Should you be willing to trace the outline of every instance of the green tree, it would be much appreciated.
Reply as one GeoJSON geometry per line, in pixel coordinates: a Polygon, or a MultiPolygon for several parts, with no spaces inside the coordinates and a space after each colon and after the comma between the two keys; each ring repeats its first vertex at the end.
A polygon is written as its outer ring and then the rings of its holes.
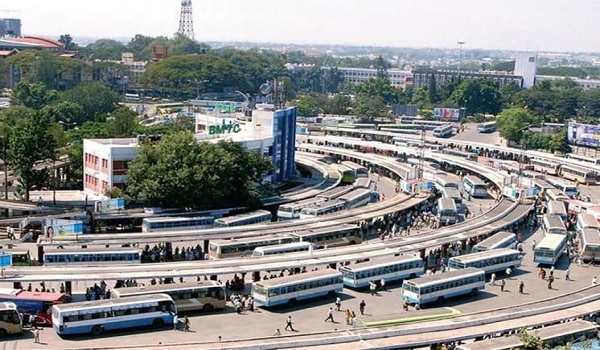
{"type": "Polygon", "coordinates": [[[500,112],[502,105],[501,96],[497,84],[489,79],[467,79],[462,82],[449,98],[458,106],[467,108],[468,113],[472,114],[479,113],[490,113],[495,115],[500,112]]]}
{"type": "Polygon", "coordinates": [[[45,85],[37,83],[32,84],[20,83],[14,88],[11,98],[11,104],[18,105],[38,110],[57,99],[57,95],[56,91],[48,89],[45,85]]]}
{"type": "Polygon", "coordinates": [[[29,192],[32,186],[46,182],[47,170],[36,170],[34,166],[36,162],[55,158],[56,141],[48,128],[52,123],[51,118],[46,114],[30,110],[21,117],[11,129],[8,158],[13,171],[19,178],[24,191],[25,200],[29,202],[29,192]]]}
{"type": "Polygon", "coordinates": [[[258,203],[258,194],[256,185],[271,168],[269,161],[258,153],[245,151],[241,144],[225,142],[215,144],[195,141],[192,133],[182,132],[165,136],[160,142],[143,142],[137,156],[130,164],[127,190],[128,194],[149,204],[170,207],[208,208],[238,206],[252,206],[258,203]]]}
{"type": "Polygon", "coordinates": [[[584,93],[581,99],[581,106],[579,109],[579,116],[586,118],[589,122],[593,122],[594,124],[598,124],[600,117],[600,89],[590,89],[584,93]]]}
{"type": "Polygon", "coordinates": [[[521,142],[523,136],[523,132],[526,127],[537,124],[538,123],[537,118],[526,109],[520,108],[512,108],[502,111],[497,118],[497,123],[500,135],[506,139],[515,142],[521,142]]]}
{"type": "Polygon", "coordinates": [[[106,116],[107,113],[112,113],[116,107],[119,100],[119,96],[107,86],[101,83],[95,82],[88,82],[79,85],[72,89],[62,93],[60,97],[62,101],[78,104],[83,108],[85,121],[92,121],[97,115],[106,116]]]}
{"type": "Polygon", "coordinates": [[[382,79],[389,80],[388,70],[389,66],[388,62],[385,61],[381,55],[380,55],[376,58],[375,63],[375,67],[377,70],[377,77],[378,79],[382,79]]]}
{"type": "Polygon", "coordinates": [[[568,144],[568,132],[565,128],[557,133],[551,136],[548,146],[548,149],[552,152],[558,152],[564,154],[571,153],[571,148],[568,144]]]}
{"type": "Polygon", "coordinates": [[[113,138],[126,138],[135,136],[137,130],[139,125],[137,115],[134,111],[126,107],[121,106],[115,110],[111,117],[107,120],[106,124],[106,128],[109,135],[113,138]]]}
{"type": "Polygon", "coordinates": [[[343,94],[335,94],[332,98],[328,100],[326,111],[330,114],[343,115],[347,115],[352,104],[352,100],[350,96],[343,94]]]}
{"type": "Polygon", "coordinates": [[[86,46],[79,51],[83,56],[91,59],[110,60],[121,60],[122,53],[126,51],[126,46],[122,43],[118,41],[110,39],[100,39],[95,42],[86,46]]]}
{"type": "Polygon", "coordinates": [[[64,47],[64,50],[70,51],[71,50],[75,50],[77,49],[77,45],[73,42],[73,39],[70,34],[62,34],[64,35],[60,35],[59,42],[63,43],[64,47]]]}
{"type": "Polygon", "coordinates": [[[151,50],[150,46],[155,38],[147,36],[140,34],[136,34],[130,41],[127,45],[127,51],[133,53],[136,60],[149,60],[151,57],[151,50]]]}
{"type": "Polygon", "coordinates": [[[536,331],[533,335],[529,333],[523,328],[518,329],[518,334],[523,344],[523,348],[525,349],[538,350],[542,350],[547,348],[544,342],[536,331]]]}
{"type": "Polygon", "coordinates": [[[380,96],[376,96],[358,95],[355,100],[355,104],[354,111],[357,115],[363,118],[368,121],[373,121],[374,118],[389,115],[388,110],[386,105],[380,96]]]}
{"type": "Polygon", "coordinates": [[[388,79],[378,78],[373,78],[368,80],[357,86],[356,86],[355,90],[358,95],[362,95],[370,97],[379,97],[383,103],[388,104],[396,103],[398,100],[398,96],[397,91],[391,84],[388,79]]]}
{"type": "Polygon", "coordinates": [[[304,94],[297,99],[295,105],[297,106],[299,115],[306,117],[314,117],[323,111],[322,107],[325,100],[320,94],[304,94]]]}
{"type": "Polygon", "coordinates": [[[83,108],[79,104],[71,102],[62,102],[62,101],[51,105],[47,105],[42,109],[42,113],[46,113],[49,114],[52,120],[67,126],[67,128],[83,124],[85,121],[85,114],[83,108]]]}

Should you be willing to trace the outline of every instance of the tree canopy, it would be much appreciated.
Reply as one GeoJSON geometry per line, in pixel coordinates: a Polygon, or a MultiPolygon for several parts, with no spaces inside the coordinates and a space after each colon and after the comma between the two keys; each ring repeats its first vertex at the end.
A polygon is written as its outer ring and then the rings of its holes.
{"type": "Polygon", "coordinates": [[[257,152],[246,152],[239,143],[223,142],[216,144],[195,141],[192,133],[186,131],[165,136],[162,140],[155,142],[147,141],[142,144],[138,154],[129,167],[128,185],[126,189],[127,194],[149,204],[170,207],[184,207],[201,208],[237,206],[254,206],[258,204],[259,194],[256,185],[271,168],[270,162],[257,152]]]}
{"type": "Polygon", "coordinates": [[[523,138],[524,132],[527,127],[537,124],[537,118],[532,113],[525,109],[521,108],[512,108],[502,111],[497,118],[497,123],[500,135],[505,139],[516,142],[520,142],[523,138]]]}

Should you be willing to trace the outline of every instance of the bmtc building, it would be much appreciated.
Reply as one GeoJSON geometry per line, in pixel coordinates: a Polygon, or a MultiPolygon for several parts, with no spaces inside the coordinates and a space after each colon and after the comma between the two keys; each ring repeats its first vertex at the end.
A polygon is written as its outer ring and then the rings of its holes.
{"type": "MultiPolygon", "coordinates": [[[[274,110],[269,108],[253,110],[251,118],[228,114],[195,114],[195,138],[200,142],[215,142],[226,141],[242,143],[247,151],[257,151],[271,160],[274,170],[265,177],[264,181],[271,182],[279,182],[286,181],[295,176],[295,151],[297,107],[285,108],[287,109],[274,110]]],[[[139,148],[139,138],[120,138],[118,139],[85,139],[83,144],[84,160],[84,192],[94,198],[100,198],[105,197],[106,192],[113,188],[125,189],[127,181],[127,175],[129,164],[136,156],[139,148]]]]}

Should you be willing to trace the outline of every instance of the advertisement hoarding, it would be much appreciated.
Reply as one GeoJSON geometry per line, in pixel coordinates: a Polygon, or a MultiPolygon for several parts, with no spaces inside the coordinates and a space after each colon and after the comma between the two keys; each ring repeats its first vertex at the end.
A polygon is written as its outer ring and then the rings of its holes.
{"type": "Polygon", "coordinates": [[[48,238],[56,236],[76,235],[83,234],[83,222],[75,220],[53,219],[44,219],[44,228],[45,236],[48,238]]]}
{"type": "Polygon", "coordinates": [[[569,122],[568,127],[568,140],[569,144],[592,147],[596,148],[600,147],[600,125],[582,124],[581,123],[569,122]]]}
{"type": "Polygon", "coordinates": [[[436,120],[447,121],[460,121],[461,111],[460,109],[446,108],[434,108],[434,117],[436,120]]]}
{"type": "Polygon", "coordinates": [[[123,198],[116,198],[114,199],[98,201],[95,202],[95,211],[98,212],[103,212],[115,210],[125,209],[125,199],[123,198]]]}

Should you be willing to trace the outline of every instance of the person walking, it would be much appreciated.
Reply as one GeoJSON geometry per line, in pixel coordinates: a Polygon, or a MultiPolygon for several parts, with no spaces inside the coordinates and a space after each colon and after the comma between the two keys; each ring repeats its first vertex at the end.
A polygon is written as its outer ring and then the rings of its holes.
{"type": "Polygon", "coordinates": [[[510,267],[507,267],[505,272],[506,274],[506,278],[509,279],[511,278],[512,270],[510,267]]]}
{"type": "Polygon", "coordinates": [[[403,307],[404,311],[408,311],[409,305],[407,300],[404,300],[403,303],[403,307]]]}
{"type": "Polygon", "coordinates": [[[184,316],[184,332],[189,332],[190,330],[190,323],[188,317],[186,316],[188,315],[184,316]]]}
{"type": "Polygon", "coordinates": [[[501,292],[503,292],[505,287],[506,283],[505,279],[502,279],[500,282],[501,292]]]}
{"type": "Polygon", "coordinates": [[[554,270],[555,270],[554,266],[551,266],[551,268],[549,272],[549,276],[552,278],[555,276],[553,276],[554,274],[554,270]]]}
{"type": "Polygon", "coordinates": [[[178,330],[178,318],[177,314],[174,314],[173,318],[173,322],[174,330],[178,330]]]}
{"type": "Polygon", "coordinates": [[[40,329],[36,328],[34,331],[34,343],[40,344],[41,343],[40,340],[40,329]]]}
{"type": "Polygon", "coordinates": [[[568,267],[565,271],[565,280],[567,281],[571,281],[570,276],[570,270],[568,267]]]}
{"type": "Polygon", "coordinates": [[[592,286],[597,285],[597,278],[595,275],[592,280],[592,285],[594,285],[592,286]]]}
{"type": "Polygon", "coordinates": [[[553,276],[549,276],[548,279],[548,283],[547,285],[548,289],[552,289],[552,284],[554,280],[554,277],[553,276]]]}
{"type": "Polygon", "coordinates": [[[490,279],[490,283],[488,284],[493,285],[495,286],[496,278],[496,274],[494,273],[493,272],[490,279]]]}
{"type": "Polygon", "coordinates": [[[522,281],[519,282],[519,287],[518,287],[520,295],[521,294],[525,293],[524,292],[524,282],[522,281]]]}
{"type": "Polygon", "coordinates": [[[347,325],[351,325],[350,321],[351,319],[351,313],[349,309],[346,309],[345,312],[346,323],[347,325]]]}
{"type": "Polygon", "coordinates": [[[341,298],[338,296],[335,301],[336,311],[341,311],[341,298]]]}
{"type": "Polygon", "coordinates": [[[293,327],[292,317],[291,315],[289,316],[288,317],[286,321],[286,325],[285,330],[288,330],[289,327],[289,330],[294,331],[295,331],[293,327]]]}
{"type": "Polygon", "coordinates": [[[332,323],[335,323],[333,316],[333,308],[330,307],[327,314],[327,319],[326,317],[325,322],[328,322],[326,321],[331,320],[332,323]]]}
{"type": "Polygon", "coordinates": [[[364,315],[366,304],[365,300],[362,300],[360,304],[359,305],[359,310],[362,316],[363,315],[364,315]]]}
{"type": "Polygon", "coordinates": [[[533,252],[534,251],[536,247],[536,243],[537,244],[535,239],[534,239],[531,246],[533,252]]]}
{"type": "Polygon", "coordinates": [[[385,284],[385,280],[383,277],[380,281],[380,289],[383,291],[387,291],[387,288],[385,284]]]}
{"type": "Polygon", "coordinates": [[[375,283],[371,281],[372,282],[369,282],[370,291],[371,295],[375,295],[377,294],[376,287],[375,283]]]}

